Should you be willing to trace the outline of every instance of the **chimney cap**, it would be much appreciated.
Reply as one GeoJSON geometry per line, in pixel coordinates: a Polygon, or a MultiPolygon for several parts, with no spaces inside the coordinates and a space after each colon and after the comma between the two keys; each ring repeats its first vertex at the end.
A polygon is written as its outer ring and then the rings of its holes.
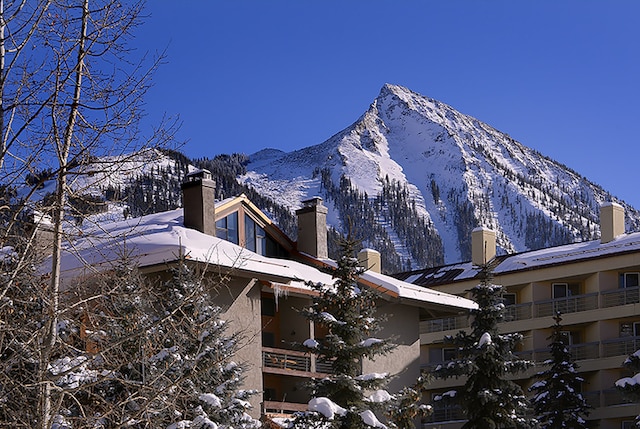
{"type": "Polygon", "coordinates": [[[612,201],[608,201],[601,204],[600,207],[616,207],[623,208],[623,206],[622,205],[612,201]]]}
{"type": "Polygon", "coordinates": [[[210,180],[212,179],[212,175],[210,171],[206,169],[196,169],[186,175],[186,181],[192,182],[190,181],[206,180],[210,180]]]}
{"type": "Polygon", "coordinates": [[[323,200],[320,196],[315,196],[307,200],[302,201],[303,207],[313,207],[318,205],[322,205],[323,200]]]}

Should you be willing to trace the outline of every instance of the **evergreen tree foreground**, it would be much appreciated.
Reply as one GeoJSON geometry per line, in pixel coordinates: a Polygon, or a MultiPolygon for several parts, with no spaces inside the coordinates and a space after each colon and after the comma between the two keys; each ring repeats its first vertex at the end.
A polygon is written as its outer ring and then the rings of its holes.
{"type": "Polygon", "coordinates": [[[492,284],[490,266],[486,264],[481,267],[481,282],[471,290],[472,299],[478,304],[478,309],[471,311],[471,332],[460,331],[456,336],[445,338],[445,342],[453,345],[457,351],[457,358],[447,365],[440,366],[434,373],[437,378],[467,377],[464,386],[437,397],[435,401],[448,404],[451,402],[461,407],[467,420],[462,429],[483,429],[506,428],[528,429],[534,427],[536,421],[528,416],[530,405],[520,386],[508,378],[532,366],[532,362],[518,359],[514,354],[515,347],[522,339],[521,334],[499,334],[498,325],[504,318],[503,290],[502,286],[492,284]]]}

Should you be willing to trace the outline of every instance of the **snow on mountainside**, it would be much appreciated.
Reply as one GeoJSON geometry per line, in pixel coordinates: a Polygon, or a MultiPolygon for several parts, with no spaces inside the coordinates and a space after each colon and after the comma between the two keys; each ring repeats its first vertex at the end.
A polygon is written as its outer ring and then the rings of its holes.
{"type": "MultiPolygon", "coordinates": [[[[92,215],[101,219],[118,219],[174,209],[181,205],[180,183],[192,168],[206,168],[212,172],[217,183],[216,196],[221,198],[244,193],[294,239],[297,231],[294,212],[307,199],[320,195],[329,210],[330,256],[337,257],[337,232],[349,232],[365,246],[381,251],[383,272],[396,272],[470,260],[470,233],[477,225],[496,229],[499,251],[510,253],[599,238],[599,205],[608,200],[624,205],[628,232],[640,230],[640,213],[572,170],[515,141],[507,135],[438,101],[422,96],[402,87],[386,84],[365,113],[352,125],[320,144],[288,153],[273,149],[265,149],[250,156],[237,154],[190,160],[181,153],[169,150],[130,154],[121,158],[96,158],[91,164],[79,166],[69,176],[77,197],[70,200],[75,209],[74,222],[82,224],[84,215],[92,215]]],[[[53,181],[36,184],[48,175],[43,172],[26,181],[28,186],[16,192],[19,198],[33,186],[39,187],[37,200],[46,201],[47,194],[53,191],[53,181]]]]}
{"type": "MultiPolygon", "coordinates": [[[[498,244],[503,252],[514,252],[597,238],[600,203],[613,200],[623,205],[627,214],[627,230],[640,230],[640,213],[575,172],[527,147],[501,132],[438,101],[425,97],[400,86],[386,84],[365,114],[351,126],[318,145],[288,153],[270,149],[250,155],[246,173],[238,180],[293,210],[305,199],[319,194],[329,208],[329,223],[341,231],[356,217],[366,216],[370,211],[395,249],[402,269],[426,263],[411,246],[422,245],[410,240],[398,227],[403,216],[416,216],[409,223],[425,226],[430,232],[425,239],[432,243],[431,254],[442,253],[442,260],[431,258],[426,264],[450,263],[470,259],[470,232],[478,225],[497,230],[498,244]],[[413,213],[392,212],[393,196],[402,194],[413,213]],[[352,202],[344,202],[342,196],[348,189],[352,196],[352,202]],[[357,212],[349,213],[355,202],[359,208],[357,212]]],[[[363,231],[356,231],[367,245],[376,244],[363,225],[363,231]]]]}

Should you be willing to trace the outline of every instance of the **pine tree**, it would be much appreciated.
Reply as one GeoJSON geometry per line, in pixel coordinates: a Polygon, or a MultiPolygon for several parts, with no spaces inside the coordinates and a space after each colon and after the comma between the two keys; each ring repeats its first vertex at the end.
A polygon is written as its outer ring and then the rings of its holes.
{"type": "Polygon", "coordinates": [[[67,344],[66,353],[54,362],[50,371],[61,395],[62,412],[57,417],[61,426],[72,424],[73,428],[116,427],[146,428],[151,427],[172,429],[183,428],[257,428],[261,424],[248,415],[249,399],[256,391],[241,389],[244,368],[232,359],[242,340],[240,333],[226,334],[227,324],[221,317],[223,309],[212,304],[219,283],[209,282],[207,277],[196,274],[182,259],[170,272],[172,276],[167,280],[142,278],[136,269],[124,261],[99,282],[76,288],[77,302],[87,304],[77,308],[82,313],[64,322],[70,327],[82,319],[82,325],[68,331],[85,333],[85,344],[67,344]]]}
{"type": "Polygon", "coordinates": [[[331,363],[332,373],[325,378],[312,380],[310,387],[312,399],[309,404],[310,412],[299,414],[294,421],[294,426],[300,428],[324,427],[352,429],[374,426],[377,421],[370,409],[376,407],[376,399],[368,400],[365,392],[377,392],[376,398],[386,401],[391,396],[381,390],[388,380],[390,374],[361,374],[361,364],[363,359],[373,359],[377,356],[390,352],[395,346],[387,340],[372,337],[380,328],[380,319],[375,316],[376,308],[374,292],[368,289],[361,289],[357,283],[359,276],[362,272],[354,255],[355,242],[347,238],[342,244],[342,255],[333,274],[335,281],[333,287],[327,287],[323,285],[311,285],[318,293],[311,305],[303,310],[303,314],[318,326],[326,328],[328,334],[322,339],[309,339],[304,344],[307,350],[315,354],[319,361],[331,363]]]}
{"type": "Polygon", "coordinates": [[[554,318],[555,323],[550,338],[551,358],[543,363],[549,366],[546,370],[540,372],[535,376],[540,380],[531,386],[530,390],[536,393],[533,402],[535,413],[542,429],[571,428],[586,428],[586,422],[584,418],[588,413],[589,406],[580,392],[580,386],[584,379],[577,375],[578,365],[574,362],[562,332],[561,317],[559,312],[554,318]]]}
{"type": "MultiPolygon", "coordinates": [[[[640,350],[638,350],[632,354],[624,361],[623,365],[626,370],[634,375],[630,377],[625,377],[616,381],[615,386],[627,400],[634,402],[640,402],[640,350]]],[[[635,422],[636,427],[640,428],[640,415],[636,417],[635,422]]]]}
{"type": "Polygon", "coordinates": [[[478,305],[478,309],[472,310],[471,332],[460,331],[455,337],[446,337],[444,341],[455,345],[458,351],[458,358],[450,364],[436,369],[434,376],[441,378],[468,376],[464,386],[455,390],[449,395],[443,395],[439,400],[444,401],[450,398],[461,406],[468,420],[462,429],[529,428],[534,424],[526,415],[528,408],[528,402],[520,386],[506,377],[531,367],[531,362],[517,359],[513,353],[515,347],[521,340],[521,334],[499,334],[498,323],[503,320],[504,306],[502,299],[502,286],[491,284],[491,271],[487,264],[481,268],[481,283],[471,290],[472,298],[478,305]]]}

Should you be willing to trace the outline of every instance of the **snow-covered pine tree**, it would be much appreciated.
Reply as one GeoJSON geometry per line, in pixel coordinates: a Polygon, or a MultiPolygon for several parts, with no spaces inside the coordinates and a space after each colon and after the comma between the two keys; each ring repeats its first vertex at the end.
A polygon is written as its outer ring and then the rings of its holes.
{"type": "Polygon", "coordinates": [[[317,326],[325,328],[327,333],[323,339],[308,339],[304,344],[307,350],[315,355],[318,360],[331,364],[332,373],[325,378],[312,380],[309,387],[312,399],[309,403],[309,412],[297,415],[293,422],[294,427],[299,428],[323,427],[351,429],[382,426],[371,410],[381,407],[391,396],[383,388],[388,381],[389,374],[361,374],[362,359],[373,359],[377,356],[390,352],[395,346],[389,340],[372,337],[380,328],[380,319],[375,316],[376,308],[374,291],[358,287],[358,278],[363,272],[354,256],[355,242],[347,237],[341,244],[342,252],[333,275],[335,280],[333,287],[310,284],[318,293],[309,307],[303,309],[303,314],[317,326]],[[369,399],[366,392],[375,392],[369,399]]]}
{"type": "Polygon", "coordinates": [[[530,361],[520,360],[514,354],[515,347],[521,340],[521,334],[500,334],[498,327],[504,316],[503,291],[502,286],[492,284],[490,264],[486,264],[481,267],[481,282],[471,290],[472,298],[478,305],[478,309],[471,311],[471,332],[460,331],[455,337],[445,337],[445,343],[453,344],[457,348],[458,354],[457,359],[436,369],[433,374],[439,378],[446,378],[466,376],[467,379],[463,387],[451,391],[449,395],[443,395],[437,400],[444,401],[452,400],[461,407],[468,420],[462,429],[525,428],[533,427],[534,421],[526,416],[529,408],[529,404],[520,386],[507,378],[532,366],[530,361]]]}
{"type": "Polygon", "coordinates": [[[567,340],[562,331],[560,312],[553,317],[555,322],[550,340],[551,358],[543,362],[549,368],[536,374],[538,381],[531,386],[529,390],[536,393],[531,403],[533,403],[536,417],[539,422],[541,429],[554,429],[567,428],[578,429],[586,427],[585,417],[589,414],[589,406],[580,392],[580,386],[584,379],[577,374],[578,365],[574,361],[567,345],[567,340]]]}
{"type": "MultiPolygon", "coordinates": [[[[627,377],[623,377],[615,382],[615,386],[627,400],[635,402],[640,402],[640,350],[638,350],[632,354],[624,361],[623,366],[627,371],[634,375],[627,377]]],[[[635,426],[640,428],[640,415],[635,418],[635,426]]]]}
{"type": "Polygon", "coordinates": [[[183,258],[171,271],[169,280],[143,278],[127,263],[122,263],[97,283],[91,282],[78,297],[82,314],[68,321],[69,326],[82,318],[81,331],[85,332],[85,344],[77,344],[53,364],[50,370],[62,395],[62,411],[56,418],[62,427],[85,428],[106,427],[157,428],[176,429],[189,427],[199,429],[258,428],[261,424],[248,415],[249,398],[257,392],[241,389],[244,368],[232,359],[241,344],[241,333],[226,333],[227,325],[221,316],[222,309],[214,304],[216,291],[224,285],[203,275],[196,275],[183,258]]]}

